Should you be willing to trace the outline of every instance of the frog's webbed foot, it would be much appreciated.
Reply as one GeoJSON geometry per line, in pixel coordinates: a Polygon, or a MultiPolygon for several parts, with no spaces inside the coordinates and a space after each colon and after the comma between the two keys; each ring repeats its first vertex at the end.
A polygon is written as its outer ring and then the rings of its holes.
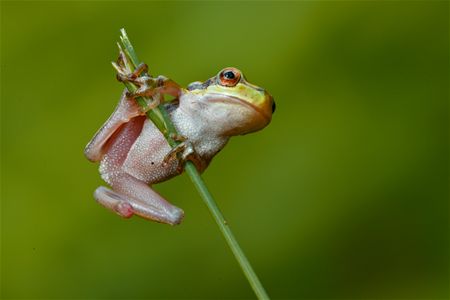
{"type": "Polygon", "coordinates": [[[196,152],[192,143],[185,137],[180,135],[176,135],[172,134],[171,136],[175,141],[182,142],[170,150],[168,154],[164,158],[163,163],[166,164],[175,159],[179,160],[178,161],[177,172],[181,174],[184,168],[184,165],[188,160],[193,162],[196,166],[198,170],[204,170],[203,162],[200,158],[196,152]]]}

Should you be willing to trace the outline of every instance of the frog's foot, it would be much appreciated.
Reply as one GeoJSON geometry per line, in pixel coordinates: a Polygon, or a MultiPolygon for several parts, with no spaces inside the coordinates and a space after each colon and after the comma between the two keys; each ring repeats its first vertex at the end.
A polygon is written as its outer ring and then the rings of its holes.
{"type": "Polygon", "coordinates": [[[172,205],[169,209],[164,209],[158,208],[146,201],[145,202],[132,198],[130,198],[105,187],[98,187],[94,194],[95,199],[102,205],[124,218],[130,218],[135,214],[149,220],[172,225],[179,224],[184,216],[184,211],[172,205]]]}
{"type": "Polygon", "coordinates": [[[165,156],[163,160],[163,164],[167,164],[174,159],[178,159],[178,165],[177,169],[178,173],[182,173],[183,169],[184,169],[184,165],[188,160],[193,162],[199,170],[203,169],[201,160],[195,150],[192,143],[183,136],[179,135],[173,135],[172,133],[171,137],[176,141],[182,141],[177,146],[171,149],[169,153],[165,156]]]}

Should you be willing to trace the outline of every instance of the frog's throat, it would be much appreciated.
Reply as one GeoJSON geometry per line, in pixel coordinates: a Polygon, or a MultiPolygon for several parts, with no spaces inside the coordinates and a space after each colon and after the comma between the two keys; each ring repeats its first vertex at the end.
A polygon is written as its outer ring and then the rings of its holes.
{"type": "Polygon", "coordinates": [[[213,93],[209,93],[209,95],[213,95],[218,97],[212,97],[207,100],[208,102],[217,103],[238,103],[250,108],[259,113],[266,121],[270,121],[271,120],[271,116],[269,114],[259,107],[249,102],[234,96],[229,95],[225,95],[217,93],[217,94],[213,93]]]}

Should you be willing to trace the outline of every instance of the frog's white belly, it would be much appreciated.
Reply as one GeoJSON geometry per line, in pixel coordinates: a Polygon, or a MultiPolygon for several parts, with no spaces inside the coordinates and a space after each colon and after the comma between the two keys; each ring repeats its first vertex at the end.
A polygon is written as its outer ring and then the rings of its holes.
{"type": "MultiPolygon", "coordinates": [[[[173,159],[166,164],[162,165],[164,159],[171,149],[163,135],[151,121],[146,119],[140,134],[132,146],[123,164],[123,169],[129,174],[139,179],[148,183],[154,183],[166,180],[178,174],[178,167],[179,163],[177,159],[173,159]]],[[[179,109],[175,109],[171,114],[172,121],[179,134],[185,137],[193,146],[198,159],[201,159],[203,167],[200,171],[207,166],[212,158],[228,141],[228,137],[218,136],[215,131],[220,131],[220,127],[207,119],[197,111],[186,113],[179,109]]]]}
{"type": "Polygon", "coordinates": [[[148,183],[153,183],[163,181],[173,176],[177,175],[177,168],[178,162],[173,160],[163,165],[164,158],[169,152],[171,148],[162,134],[151,121],[146,119],[140,134],[132,146],[123,164],[123,170],[138,179],[148,183]]]}

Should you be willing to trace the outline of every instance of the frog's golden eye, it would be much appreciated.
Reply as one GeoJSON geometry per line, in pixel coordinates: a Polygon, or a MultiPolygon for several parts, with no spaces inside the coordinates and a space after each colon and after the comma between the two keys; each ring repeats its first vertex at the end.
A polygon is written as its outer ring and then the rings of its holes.
{"type": "Polygon", "coordinates": [[[241,76],[241,75],[240,71],[234,68],[227,68],[223,70],[222,70],[219,75],[220,84],[224,86],[231,87],[235,86],[240,80],[241,76]]]}

